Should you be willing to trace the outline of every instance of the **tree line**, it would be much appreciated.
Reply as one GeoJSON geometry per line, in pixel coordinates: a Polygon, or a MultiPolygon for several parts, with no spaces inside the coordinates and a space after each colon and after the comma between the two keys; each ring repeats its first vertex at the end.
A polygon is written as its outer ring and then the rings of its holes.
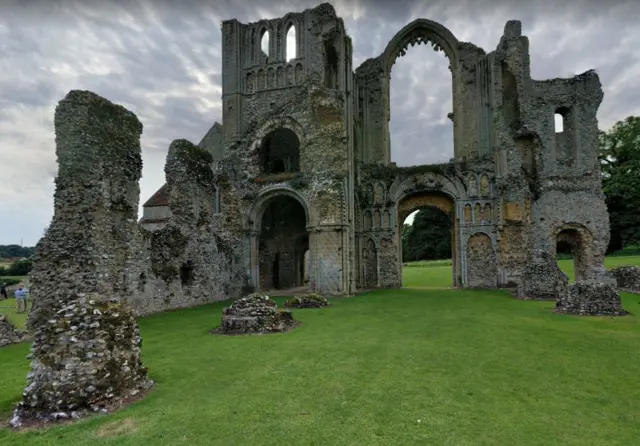
{"type": "MultiPolygon", "coordinates": [[[[603,190],[610,217],[610,241],[607,254],[640,244],[640,117],[631,116],[618,122],[609,130],[599,132],[599,158],[601,165],[603,190]]],[[[433,208],[422,208],[415,216],[413,225],[404,224],[402,238],[403,261],[434,260],[451,258],[451,221],[440,210],[433,208]]]]}

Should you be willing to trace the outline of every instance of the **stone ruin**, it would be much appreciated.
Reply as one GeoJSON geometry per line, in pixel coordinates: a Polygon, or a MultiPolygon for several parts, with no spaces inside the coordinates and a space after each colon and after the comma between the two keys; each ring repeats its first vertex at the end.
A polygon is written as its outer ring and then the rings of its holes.
{"type": "Polygon", "coordinates": [[[568,291],[559,297],[556,302],[555,312],[569,314],[587,316],[623,316],[629,313],[622,308],[620,296],[614,284],[608,283],[594,282],[592,283],[581,281],[569,286],[568,291]]]}
{"type": "MultiPolygon", "coordinates": [[[[142,220],[136,221],[142,163],[140,151],[141,124],[132,113],[88,91],[71,91],[58,105],[55,116],[57,164],[54,219],[37,247],[30,285],[34,305],[27,326],[35,334],[29,383],[12,422],[16,426],[28,421],[72,417],[117,406],[151,385],[139,356],[140,338],[134,317],[273,289],[296,288],[323,295],[351,295],[361,289],[402,287],[401,225],[410,213],[425,206],[437,207],[452,220],[452,284],[457,287],[512,288],[520,299],[556,299],[559,312],[575,314],[623,314],[616,287],[638,290],[637,270],[606,271],[603,262],[609,239],[609,220],[599,175],[597,111],[604,96],[599,78],[593,70],[568,78],[531,79],[529,44],[519,21],[508,21],[496,49],[490,52],[458,39],[441,24],[420,18],[403,27],[380,54],[353,68],[353,45],[343,21],[328,2],[314,8],[246,25],[235,19],[222,22],[222,124],[216,123],[197,145],[182,139],[170,144],[165,169],[166,183],[144,204],[142,220]],[[452,78],[454,157],[445,164],[399,167],[391,162],[389,93],[391,68],[409,45],[426,43],[447,56],[452,78]],[[568,247],[573,254],[577,283],[569,287],[556,262],[557,245],[568,247]],[[295,30],[295,58],[286,60],[287,33],[295,30]],[[563,129],[554,129],[554,114],[562,118],[563,129]],[[261,49],[261,39],[267,34],[269,43],[266,52],[261,49]]],[[[223,314],[223,329],[230,332],[277,331],[295,324],[290,316],[259,295],[235,301],[223,314]]]]}
{"type": "Polygon", "coordinates": [[[24,341],[26,337],[26,333],[19,330],[4,315],[0,315],[0,347],[2,347],[13,344],[19,343],[24,341]]]}
{"type": "Polygon", "coordinates": [[[31,366],[22,400],[14,412],[11,423],[13,427],[62,419],[78,418],[90,412],[107,411],[148,389],[152,384],[140,359],[140,335],[132,311],[126,303],[130,283],[128,269],[137,262],[136,219],[142,163],[140,141],[142,125],[132,113],[90,92],[72,90],[58,105],[55,112],[56,148],[59,170],[55,181],[54,216],[46,234],[37,245],[31,277],[31,290],[34,301],[28,322],[36,337],[31,350],[31,366]]]}
{"type": "Polygon", "coordinates": [[[223,310],[221,327],[213,333],[217,333],[230,335],[239,334],[256,334],[275,333],[288,331],[299,324],[294,320],[290,311],[285,310],[280,312],[277,308],[277,303],[266,295],[258,293],[253,293],[248,296],[236,300],[228,307],[223,310]]]}
{"type": "MultiPolygon", "coordinates": [[[[609,218],[600,181],[596,115],[603,96],[600,79],[593,69],[570,78],[532,80],[528,40],[519,21],[508,21],[495,50],[487,52],[471,43],[459,41],[446,27],[427,19],[418,19],[405,26],[391,40],[382,53],[353,68],[353,44],[342,21],[328,2],[309,9],[251,23],[227,20],[222,23],[222,123],[216,123],[197,145],[211,154],[213,174],[212,204],[216,236],[230,241],[222,254],[216,254],[208,266],[224,259],[237,269],[229,271],[220,268],[204,294],[213,299],[259,291],[298,288],[324,295],[351,295],[362,289],[402,287],[402,221],[413,211],[428,206],[438,208],[452,219],[452,284],[457,287],[511,288],[520,299],[557,299],[567,294],[568,285],[556,262],[557,245],[569,245],[576,261],[576,280],[586,283],[614,283],[603,263],[609,236],[609,218]],[[398,168],[391,160],[389,92],[391,67],[410,45],[425,43],[444,53],[450,64],[454,109],[447,115],[453,122],[454,156],[449,163],[398,168]],[[287,33],[295,31],[295,58],[287,60],[287,33]],[[562,129],[553,127],[555,114],[563,121],[562,129]],[[269,40],[267,51],[260,49],[263,36],[269,40]]],[[[167,191],[172,188],[169,176],[165,185],[145,203],[141,226],[151,232],[170,225],[179,204],[167,191]]],[[[156,309],[200,303],[189,296],[187,284],[172,287],[167,303],[145,304],[156,309]]],[[[183,256],[183,262],[196,262],[196,253],[183,256]]],[[[153,295],[146,294],[139,299],[152,303],[153,295]]]]}
{"type": "Polygon", "coordinates": [[[298,296],[295,296],[285,301],[284,306],[287,308],[318,308],[325,307],[329,305],[327,298],[314,293],[311,293],[302,295],[298,296]]]}
{"type": "Polygon", "coordinates": [[[615,268],[610,271],[613,276],[616,280],[618,288],[627,292],[640,294],[640,269],[636,266],[625,265],[615,268]]]}

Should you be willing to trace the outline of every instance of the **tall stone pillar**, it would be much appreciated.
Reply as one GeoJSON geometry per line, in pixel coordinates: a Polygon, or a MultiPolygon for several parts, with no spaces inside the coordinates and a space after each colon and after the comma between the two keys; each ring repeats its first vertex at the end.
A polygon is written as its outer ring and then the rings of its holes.
{"type": "Polygon", "coordinates": [[[26,421],[45,421],[81,417],[85,412],[106,411],[115,407],[123,400],[138,394],[151,385],[140,357],[141,340],[137,324],[129,307],[123,303],[131,289],[129,277],[136,271],[126,271],[136,265],[137,215],[142,164],[140,144],[142,125],[133,113],[91,92],[73,90],[59,103],[55,112],[56,150],[59,165],[54,200],[54,216],[46,234],[37,245],[31,280],[31,288],[34,304],[29,320],[29,327],[35,331],[31,368],[22,402],[18,405],[11,424],[18,428],[26,421]]]}

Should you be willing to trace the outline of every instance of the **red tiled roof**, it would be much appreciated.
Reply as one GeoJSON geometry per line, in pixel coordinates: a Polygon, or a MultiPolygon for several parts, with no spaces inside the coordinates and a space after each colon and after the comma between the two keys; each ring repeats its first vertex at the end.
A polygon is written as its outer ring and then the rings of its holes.
{"type": "Polygon", "coordinates": [[[166,183],[156,192],[144,203],[143,207],[151,207],[168,206],[168,201],[169,197],[167,184],[166,183]]]}

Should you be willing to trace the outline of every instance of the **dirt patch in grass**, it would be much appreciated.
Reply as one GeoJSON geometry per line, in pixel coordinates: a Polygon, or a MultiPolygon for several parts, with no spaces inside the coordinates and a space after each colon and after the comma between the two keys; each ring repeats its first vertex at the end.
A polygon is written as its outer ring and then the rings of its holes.
{"type": "Polygon", "coordinates": [[[113,437],[125,435],[130,435],[135,434],[137,430],[137,426],[132,418],[124,418],[126,419],[111,421],[106,423],[101,426],[96,432],[96,436],[100,438],[113,437]]]}

